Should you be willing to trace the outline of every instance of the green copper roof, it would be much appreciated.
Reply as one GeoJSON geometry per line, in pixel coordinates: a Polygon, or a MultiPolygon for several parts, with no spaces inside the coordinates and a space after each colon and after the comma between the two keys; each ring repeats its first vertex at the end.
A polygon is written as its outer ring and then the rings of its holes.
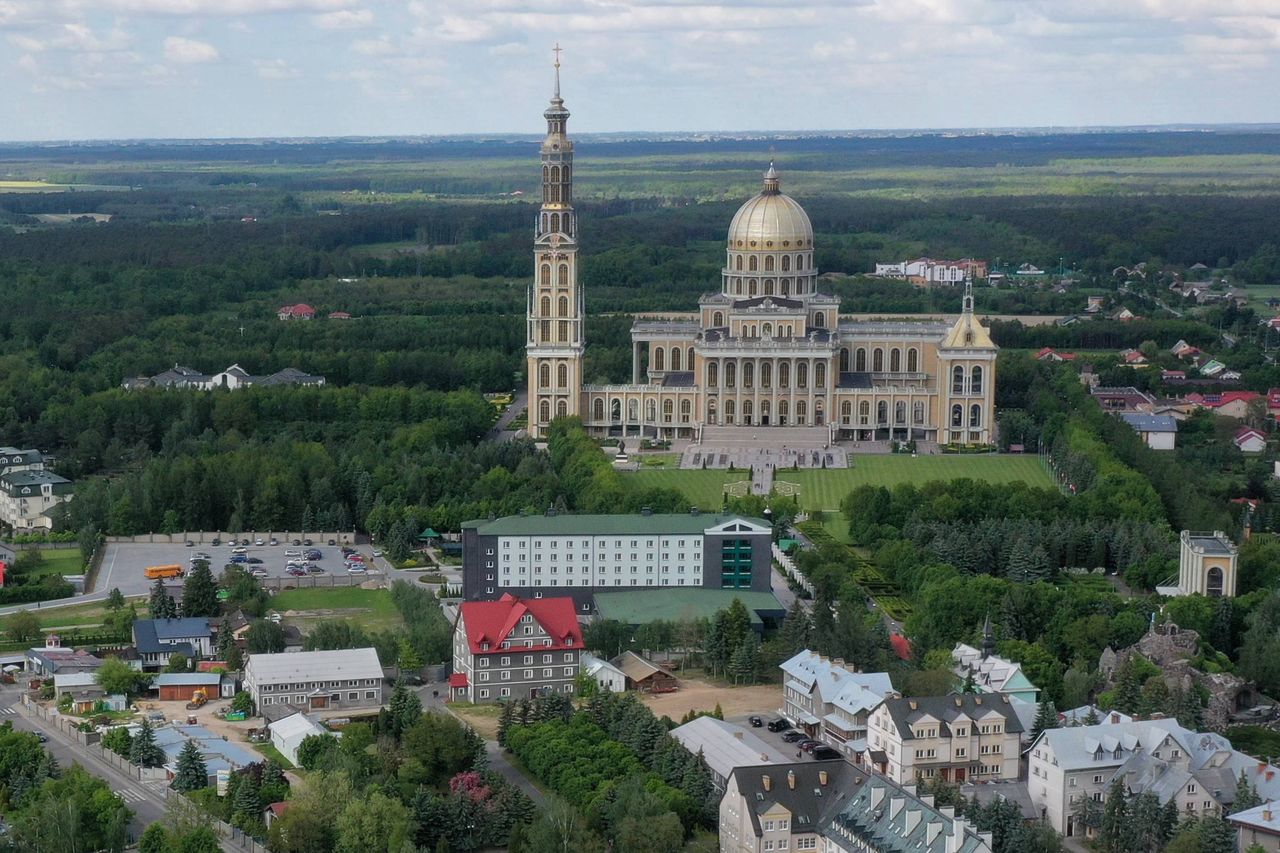
{"type": "Polygon", "coordinates": [[[669,514],[574,514],[512,516],[491,520],[475,520],[462,523],[462,528],[476,528],[479,534],[487,536],[532,535],[685,535],[701,533],[708,529],[736,519],[769,529],[770,523],[760,519],[733,515],[702,513],[695,515],[689,513],[669,514]]]}
{"type": "Polygon", "coordinates": [[[782,613],[783,609],[771,592],[726,589],[684,588],[677,587],[619,592],[596,592],[594,598],[600,617],[631,625],[645,624],[656,621],[680,622],[713,617],[716,612],[729,606],[735,598],[740,598],[750,613],[753,625],[760,625],[762,621],[758,611],[782,613]]]}

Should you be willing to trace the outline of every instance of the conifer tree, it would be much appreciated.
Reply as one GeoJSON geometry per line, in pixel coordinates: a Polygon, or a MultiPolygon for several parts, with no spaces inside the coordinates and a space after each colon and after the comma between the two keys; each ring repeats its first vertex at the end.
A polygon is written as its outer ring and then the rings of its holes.
{"type": "Polygon", "coordinates": [[[148,607],[152,619],[174,618],[176,614],[176,606],[168,594],[162,579],[158,578],[151,589],[148,607]]]}
{"type": "Polygon", "coordinates": [[[208,781],[208,775],[206,765],[194,740],[188,739],[179,754],[177,761],[176,771],[172,786],[175,790],[185,793],[207,787],[208,781]]]}
{"type": "Polygon", "coordinates": [[[1242,769],[1236,786],[1234,798],[1230,810],[1230,814],[1235,814],[1255,807],[1261,804],[1262,800],[1256,789],[1249,781],[1242,769]]]}
{"type": "Polygon", "coordinates": [[[811,627],[811,620],[798,597],[788,611],[778,636],[778,641],[786,654],[792,655],[809,648],[811,627]]]}
{"type": "Polygon", "coordinates": [[[497,740],[500,745],[505,747],[507,735],[515,720],[515,703],[511,702],[503,702],[501,708],[497,730],[497,740]]]}
{"type": "Polygon", "coordinates": [[[1110,787],[1102,814],[1098,838],[1098,849],[1104,853],[1128,853],[1131,846],[1131,826],[1128,804],[1127,793],[1122,776],[1117,776],[1110,787]]]}
{"type": "Polygon", "coordinates": [[[249,773],[240,772],[241,778],[236,788],[232,802],[232,824],[242,829],[253,826],[260,820],[263,807],[260,800],[258,780],[249,773]]]}
{"type": "Polygon", "coordinates": [[[140,767],[152,768],[162,766],[164,759],[164,753],[156,743],[154,732],[148,720],[144,718],[138,730],[132,738],[129,758],[132,763],[140,767]]]}
{"type": "Polygon", "coordinates": [[[1084,719],[1084,724],[1090,726],[1099,724],[1100,721],[1094,706],[1090,706],[1089,710],[1084,719]]]}
{"type": "Polygon", "coordinates": [[[389,716],[393,737],[397,740],[421,717],[423,712],[420,698],[415,691],[409,690],[403,681],[397,681],[389,702],[389,716]]]}
{"type": "Polygon", "coordinates": [[[196,562],[184,582],[182,612],[185,617],[217,617],[221,610],[217,595],[217,585],[207,562],[202,560],[196,562]]]}
{"type": "Polygon", "coordinates": [[[1041,701],[1033,726],[1031,737],[1032,741],[1039,737],[1042,732],[1048,729],[1058,727],[1058,717],[1056,708],[1052,700],[1047,698],[1041,701]]]}

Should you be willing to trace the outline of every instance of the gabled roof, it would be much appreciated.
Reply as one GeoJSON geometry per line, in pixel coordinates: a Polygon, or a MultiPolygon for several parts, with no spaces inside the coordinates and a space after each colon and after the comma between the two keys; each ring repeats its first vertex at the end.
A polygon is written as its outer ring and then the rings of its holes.
{"type": "Polygon", "coordinates": [[[1015,710],[1012,706],[1008,696],[998,693],[980,694],[957,694],[927,697],[892,697],[885,700],[884,706],[900,735],[904,740],[914,738],[913,724],[926,716],[939,721],[944,727],[956,720],[979,720],[994,712],[1005,720],[1005,732],[1019,734],[1024,730],[1015,710]]]}
{"type": "Polygon", "coordinates": [[[380,684],[383,673],[375,648],[368,648],[265,654],[250,654],[246,666],[246,677],[258,685],[285,682],[306,682],[327,679],[345,680],[376,679],[380,684]]]}
{"type": "Polygon", "coordinates": [[[572,597],[525,599],[507,593],[495,601],[464,602],[460,605],[459,619],[465,629],[471,652],[497,651],[501,643],[511,637],[512,632],[526,615],[530,616],[546,633],[552,641],[551,649],[584,649],[582,635],[572,597]],[[488,644],[487,649],[482,648],[482,644],[488,644]]]}
{"type": "Polygon", "coordinates": [[[893,689],[888,674],[883,672],[873,673],[857,672],[845,667],[842,661],[828,659],[810,650],[803,650],[781,664],[780,669],[807,694],[816,694],[822,703],[834,705],[855,714],[876,707],[893,689]]]}
{"type": "Polygon", "coordinates": [[[1123,413],[1119,416],[1134,430],[1141,433],[1176,433],[1178,428],[1176,419],[1168,415],[1153,415],[1134,413],[1123,413]]]}
{"type": "Polygon", "coordinates": [[[157,687],[170,686],[216,686],[220,684],[222,677],[221,673],[160,673],[152,684],[157,687]]]}
{"type": "Polygon", "coordinates": [[[631,680],[638,682],[657,674],[662,674],[670,677],[674,677],[670,671],[653,663],[632,651],[626,651],[609,662],[631,680]]]}
{"type": "Polygon", "coordinates": [[[1233,439],[1235,444],[1241,445],[1251,440],[1256,439],[1265,442],[1266,436],[1258,430],[1250,427],[1243,427],[1236,432],[1233,439]]]}
{"type": "Polygon", "coordinates": [[[970,311],[963,311],[944,338],[941,344],[942,349],[951,349],[974,348],[981,349],[997,349],[985,328],[970,311]]]}
{"type": "Polygon", "coordinates": [[[1038,690],[1022,671],[1019,663],[994,655],[989,655],[984,658],[980,650],[967,644],[958,642],[952,653],[952,658],[956,663],[955,671],[958,677],[963,678],[972,673],[977,684],[993,692],[999,692],[1009,690],[1038,690]]]}
{"type": "Polygon", "coordinates": [[[736,767],[767,764],[785,764],[795,760],[778,746],[765,741],[746,728],[708,716],[701,716],[672,730],[669,735],[695,755],[701,752],[705,761],[714,774],[726,779],[736,767]]]}
{"type": "Polygon", "coordinates": [[[209,620],[205,618],[181,618],[179,619],[148,619],[136,620],[133,624],[134,643],[140,653],[145,654],[179,653],[191,656],[194,652],[192,645],[185,638],[210,636],[209,620]]]}

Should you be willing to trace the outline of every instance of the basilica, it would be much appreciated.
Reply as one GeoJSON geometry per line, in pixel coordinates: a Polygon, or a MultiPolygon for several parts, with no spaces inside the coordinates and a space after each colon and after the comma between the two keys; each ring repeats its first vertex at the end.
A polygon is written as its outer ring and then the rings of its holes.
{"type": "Polygon", "coordinates": [[[586,384],[583,375],[583,298],[577,270],[578,231],[573,202],[573,143],[567,133],[568,111],[561,96],[557,61],[554,94],[546,112],[547,134],[541,146],[542,198],[535,234],[535,278],[529,289],[527,312],[528,431],[537,438],[555,417],[578,416],[592,434],[702,440],[706,431],[739,428],[759,443],[768,443],[768,428],[821,430],[829,442],[906,440],[976,445],[993,443],[996,346],[973,313],[972,295],[966,284],[961,314],[952,321],[862,320],[840,317],[838,297],[819,292],[812,225],[802,206],[781,190],[781,179],[771,163],[759,193],[741,206],[728,227],[725,262],[718,291],[701,297],[697,312],[636,320],[632,327],[633,363],[631,382],[619,385],[586,384]]]}

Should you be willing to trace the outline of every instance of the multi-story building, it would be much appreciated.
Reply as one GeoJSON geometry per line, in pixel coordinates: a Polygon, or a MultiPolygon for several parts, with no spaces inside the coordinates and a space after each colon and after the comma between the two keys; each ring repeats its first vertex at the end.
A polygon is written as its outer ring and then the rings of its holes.
{"type": "Polygon", "coordinates": [[[935,807],[932,797],[917,795],[914,785],[899,785],[884,777],[842,761],[736,767],[729,776],[719,813],[720,853],[783,853],[813,851],[831,853],[991,853],[991,837],[955,815],[953,807],[935,807]]]}
{"type": "Polygon", "coordinates": [[[1236,829],[1238,850],[1247,851],[1259,849],[1267,853],[1280,853],[1280,812],[1274,803],[1268,802],[1253,808],[1232,814],[1227,819],[1236,829]]]}
{"type": "Polygon", "coordinates": [[[1183,530],[1180,535],[1179,577],[1176,592],[1164,594],[1189,595],[1198,593],[1210,597],[1233,597],[1236,591],[1237,577],[1238,548],[1223,531],[1195,532],[1183,530]]]}
{"type": "Polygon", "coordinates": [[[1229,811],[1241,774],[1265,801],[1280,799],[1280,769],[1234,750],[1226,739],[1217,734],[1191,732],[1171,718],[1046,729],[1031,747],[1028,760],[1028,789],[1032,802],[1041,809],[1047,822],[1058,832],[1069,837],[1092,834],[1080,821],[1087,799],[1102,807],[1114,779],[1120,776],[1130,794],[1153,792],[1163,805],[1176,799],[1178,812],[1185,816],[1224,814],[1229,811]]]}
{"type": "Polygon", "coordinates": [[[987,262],[983,260],[968,259],[962,260],[944,260],[924,257],[896,263],[876,263],[874,275],[881,277],[905,280],[915,284],[960,284],[969,279],[987,279],[987,262]]]}
{"type": "Polygon", "coordinates": [[[295,711],[319,711],[379,708],[383,702],[383,672],[375,648],[352,649],[249,655],[245,668],[243,687],[250,695],[259,713],[280,716],[276,713],[283,705],[295,711]]]}
{"type": "Polygon", "coordinates": [[[993,442],[996,344],[973,314],[973,297],[966,286],[961,315],[954,322],[874,321],[839,316],[839,297],[819,292],[813,226],[801,205],[781,191],[778,171],[770,164],[760,193],[744,203],[730,222],[725,243],[726,260],[717,292],[700,297],[696,311],[637,319],[632,326],[633,368],[629,384],[585,385],[582,366],[585,345],[583,293],[577,277],[578,230],[573,203],[573,143],[566,132],[569,113],[561,96],[558,64],[554,95],[546,112],[547,132],[541,147],[542,201],[534,230],[534,275],[527,298],[528,429],[534,437],[543,437],[553,418],[578,415],[593,434],[682,438],[727,438],[724,428],[741,440],[796,444],[797,427],[818,428],[801,441],[919,439],[944,443],[987,444],[993,442]],[[771,427],[788,428],[769,437],[771,427]]]}
{"type": "Polygon", "coordinates": [[[584,647],[583,638],[572,599],[565,596],[525,600],[508,594],[495,601],[469,601],[461,603],[453,635],[453,672],[450,677],[450,698],[477,703],[492,702],[557,693],[568,695],[574,692],[584,647]]]}
{"type": "Polygon", "coordinates": [[[208,618],[136,619],[132,626],[133,643],[139,655],[143,668],[157,668],[165,666],[173,654],[181,654],[189,659],[197,656],[207,658],[213,654],[212,630],[208,618]]]}
{"type": "Polygon", "coordinates": [[[53,520],[49,513],[57,506],[73,498],[74,483],[46,469],[46,459],[38,450],[0,447],[0,522],[18,530],[53,529],[53,520]]]}
{"type": "Polygon", "coordinates": [[[771,525],[763,520],[693,511],[685,514],[571,515],[518,516],[463,523],[463,598],[469,601],[492,600],[508,593],[532,599],[548,596],[572,596],[579,610],[590,610],[592,593],[659,587],[689,587],[767,591],[771,589],[771,525]]]}
{"type": "Polygon", "coordinates": [[[868,720],[870,713],[894,692],[888,673],[863,673],[847,669],[841,659],[831,660],[806,649],[779,665],[784,674],[782,715],[808,734],[853,756],[865,750],[868,720]]]}
{"type": "Polygon", "coordinates": [[[871,715],[869,720],[867,763],[897,782],[910,782],[938,777],[948,782],[986,781],[1018,779],[1020,759],[1020,737],[1024,728],[1009,698],[1002,694],[957,694],[931,697],[889,697],[871,715]]]}

